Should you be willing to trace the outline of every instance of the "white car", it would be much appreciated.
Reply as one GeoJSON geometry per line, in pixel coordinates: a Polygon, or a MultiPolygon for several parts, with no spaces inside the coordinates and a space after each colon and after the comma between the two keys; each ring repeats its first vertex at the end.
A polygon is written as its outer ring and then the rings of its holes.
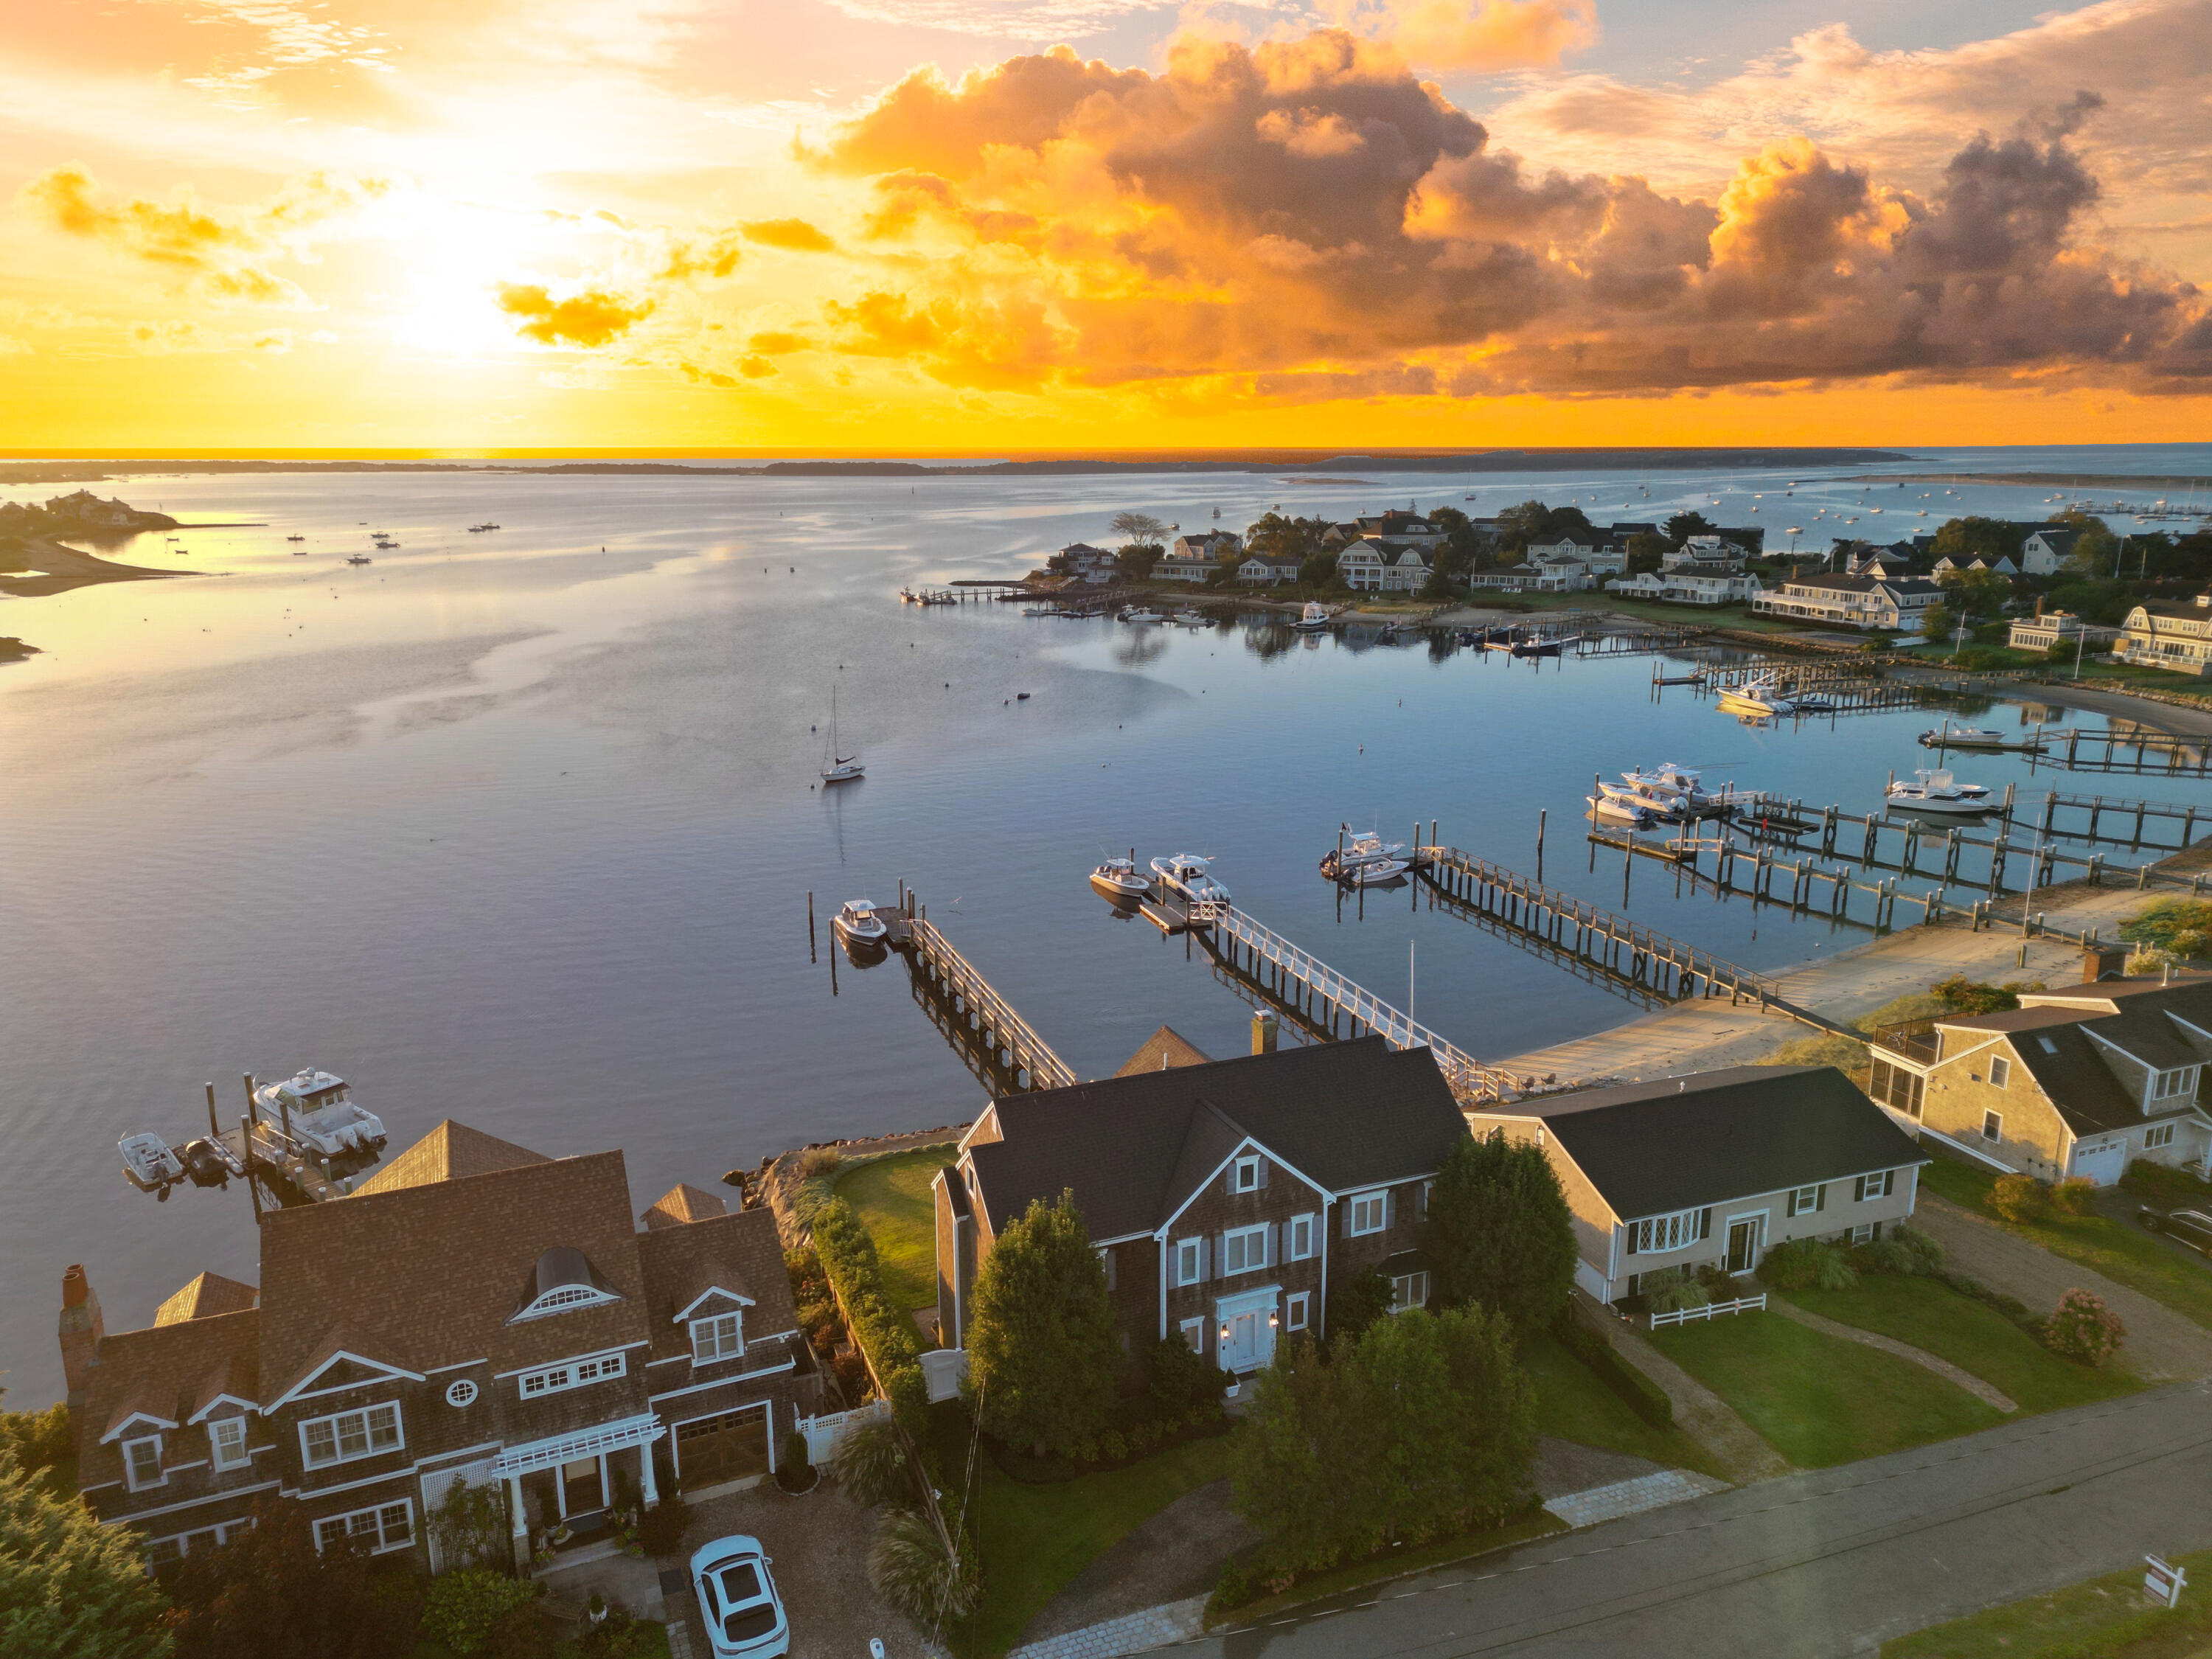
{"type": "Polygon", "coordinates": [[[733,1534],[702,1547],[691,1558],[690,1572],[714,1655],[719,1659],[773,1659],[790,1652],[790,1629],[780,1597],[769,1571],[770,1563],[756,1537],[733,1534]]]}

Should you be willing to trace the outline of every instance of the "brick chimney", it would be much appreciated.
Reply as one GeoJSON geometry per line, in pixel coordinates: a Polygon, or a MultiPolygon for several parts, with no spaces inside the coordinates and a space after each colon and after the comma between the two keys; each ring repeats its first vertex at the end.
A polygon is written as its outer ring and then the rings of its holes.
{"type": "Polygon", "coordinates": [[[88,1370],[99,1363],[99,1348],[106,1333],[100,1303],[81,1264],[70,1264],[63,1275],[63,1297],[58,1324],[58,1334],[70,1408],[74,1413],[83,1407],[88,1370]]]}
{"type": "Polygon", "coordinates": [[[2082,983],[2094,983],[2104,979],[2124,977],[2126,960],[2130,953],[2126,945],[2118,947],[2086,950],[2083,954],[2082,983]]]}
{"type": "Polygon", "coordinates": [[[1277,1052],[1279,1037],[1279,1020],[1273,1012],[1261,1010],[1255,1012],[1251,1027],[1251,1052],[1255,1054],[1277,1052]]]}

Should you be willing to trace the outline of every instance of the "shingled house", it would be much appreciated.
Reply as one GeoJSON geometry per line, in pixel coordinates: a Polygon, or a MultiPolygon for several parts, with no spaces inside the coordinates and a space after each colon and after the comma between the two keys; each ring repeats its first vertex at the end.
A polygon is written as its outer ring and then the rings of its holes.
{"type": "Polygon", "coordinates": [[[109,1334],[81,1267],[65,1275],[61,1332],[82,1492],[101,1521],[139,1530],[156,1566],[233,1534],[263,1494],[278,1492],[308,1504],[319,1542],[351,1534],[376,1553],[406,1552],[434,1568],[422,1522],[457,1479],[504,1485],[520,1561],[533,1541],[580,1551],[605,1538],[609,1509],[666,1492],[676,1475],[688,1498],[773,1471],[780,1440],[813,1405],[819,1383],[801,1338],[773,1217],[763,1210],[728,1213],[714,1194],[679,1185],[633,1221],[624,1161],[617,1151],[555,1159],[447,1121],[348,1197],[266,1214],[260,1227],[260,1287],[203,1273],[164,1304],[150,1328],[109,1334]]]}
{"type": "Polygon", "coordinates": [[[1178,1334],[1195,1350],[1241,1376],[1268,1364],[1280,1334],[1325,1335],[1328,1293],[1350,1273],[1377,1267],[1391,1276],[1400,1307],[1425,1304],[1430,1275],[1417,1245],[1429,1184],[1450,1147],[1468,1133],[1460,1109],[1427,1049],[1394,1052],[1380,1036],[1212,1061],[1164,1027],[1115,1078],[993,1101],[935,1179],[939,1330],[948,1347],[963,1346],[975,1279],[999,1233],[1036,1200],[1054,1200],[1070,1189],[1103,1260],[1126,1352],[1178,1334]]]}

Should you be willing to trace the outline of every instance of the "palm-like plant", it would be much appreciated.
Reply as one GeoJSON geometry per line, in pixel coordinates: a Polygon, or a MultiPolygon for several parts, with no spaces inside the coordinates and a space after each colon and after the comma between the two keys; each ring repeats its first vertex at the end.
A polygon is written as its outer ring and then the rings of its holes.
{"type": "Polygon", "coordinates": [[[893,1418],[882,1414],[851,1428],[839,1440],[830,1459],[830,1471],[854,1501],[866,1507],[910,1502],[913,1495],[913,1475],[905,1445],[893,1418]]]}
{"type": "Polygon", "coordinates": [[[949,1556],[939,1532],[928,1518],[908,1510],[893,1509],[884,1513],[869,1557],[870,1582],[879,1598],[920,1626],[933,1629],[972,1610],[980,1598],[980,1581],[971,1548],[962,1549],[957,1560],[949,1556]]]}

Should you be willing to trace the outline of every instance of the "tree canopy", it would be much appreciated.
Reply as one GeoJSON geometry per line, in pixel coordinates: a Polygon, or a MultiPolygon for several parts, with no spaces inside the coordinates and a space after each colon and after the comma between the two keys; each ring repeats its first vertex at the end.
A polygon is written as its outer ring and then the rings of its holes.
{"type": "Polygon", "coordinates": [[[1497,1522],[1524,1498],[1534,1444],[1534,1389],[1517,1363],[1510,1322],[1478,1307],[1432,1314],[1419,1309],[1379,1321],[1361,1335],[1334,1338],[1328,1364],[1310,1341],[1289,1341],[1259,1379],[1253,1408],[1237,1427],[1231,1449],[1232,1494],[1237,1509],[1264,1534],[1261,1558],[1275,1571],[1310,1571],[1371,1553],[1394,1543],[1418,1543],[1497,1522]]]}
{"type": "Polygon", "coordinates": [[[58,1497],[5,1450],[0,1450],[0,1652],[11,1659],[167,1659],[173,1641],[161,1622],[165,1598],[144,1570],[138,1538],[124,1528],[102,1526],[76,1496],[58,1497]]]}
{"type": "Polygon", "coordinates": [[[1126,509],[1116,514],[1109,522],[1109,529],[1122,538],[1126,544],[1156,544],[1162,542],[1168,527],[1166,523],[1150,514],[1126,509]]]}
{"type": "Polygon", "coordinates": [[[1936,530],[1932,547],[1934,558],[1948,557],[1962,564],[1979,556],[1993,563],[2000,557],[2009,557],[2017,566],[2027,531],[2008,521],[1975,515],[1950,519],[1936,530]]]}
{"type": "Polygon", "coordinates": [[[1120,1346],[1103,1268],[1070,1189],[1051,1206],[1040,1198],[998,1236],[976,1276],[969,1345],[969,1384],[985,1428],[1006,1442],[1046,1454],[1067,1455],[1104,1429],[1115,1397],[1120,1346]]]}
{"type": "Polygon", "coordinates": [[[1596,532],[1583,511],[1577,507],[1553,507],[1540,500],[1533,498],[1504,510],[1498,516],[1498,543],[1501,552],[1519,555],[1531,544],[1553,543],[1566,536],[1589,544],[1597,540],[1596,532]]]}
{"type": "Polygon", "coordinates": [[[1680,549],[1692,536],[1718,534],[1718,528],[1701,513],[1686,510],[1671,515],[1665,524],[1664,532],[1668,539],[1674,548],[1680,549]]]}
{"type": "Polygon", "coordinates": [[[1673,544],[1666,536],[1639,531],[1631,534],[1626,545],[1626,573],[1632,574],[1645,572],[1658,572],[1662,568],[1665,554],[1673,544]]]}
{"type": "Polygon", "coordinates": [[[176,1659],[383,1659],[405,1651],[413,1638],[411,1604],[380,1584],[366,1556],[351,1540],[339,1539],[318,1550],[306,1507],[295,1500],[267,1496],[256,1504],[253,1525],[218,1549],[194,1549],[185,1555],[173,1585],[176,1659]]]}
{"type": "Polygon", "coordinates": [[[1529,1142],[1510,1142],[1495,1132],[1455,1144],[1439,1170],[1430,1197],[1425,1243],[1437,1280],[1437,1295],[1445,1304],[1480,1304],[1498,1312],[1522,1332],[1545,1328],[1565,1311],[1577,1258],[1571,1212],[1557,1176],[1541,1148],[1529,1142]]]}

